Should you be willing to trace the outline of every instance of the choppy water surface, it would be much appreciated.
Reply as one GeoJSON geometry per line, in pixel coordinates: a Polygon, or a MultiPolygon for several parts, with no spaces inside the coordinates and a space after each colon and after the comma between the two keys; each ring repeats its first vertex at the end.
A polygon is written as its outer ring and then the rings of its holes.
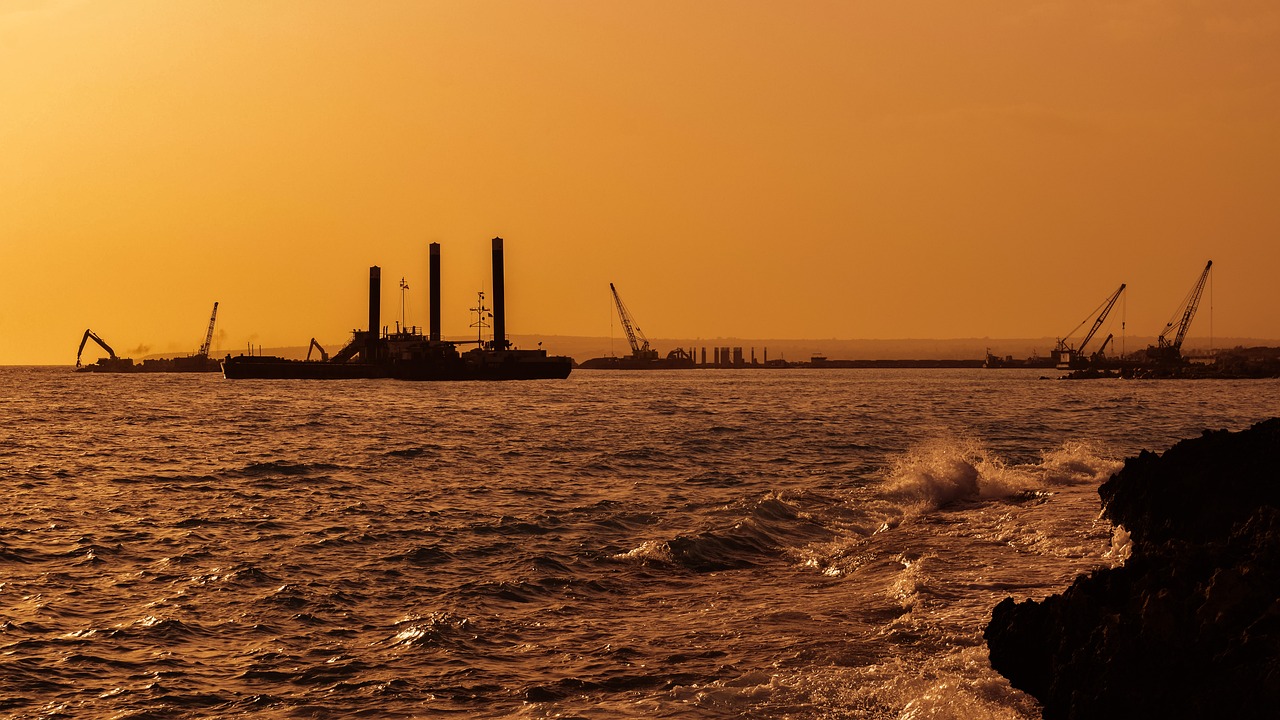
{"type": "Polygon", "coordinates": [[[658,373],[576,372],[568,381],[489,383],[227,381],[209,375],[76,375],[63,368],[0,368],[0,469],[7,497],[0,511],[0,714],[10,717],[488,717],[1031,718],[1038,707],[988,668],[981,632],[992,606],[1005,596],[1040,597],[1061,588],[1080,572],[1112,562],[1112,528],[1098,517],[1097,487],[1125,456],[1219,427],[1241,428],[1280,411],[1280,382],[1054,382],[1024,371],[697,371],[658,373]]]}

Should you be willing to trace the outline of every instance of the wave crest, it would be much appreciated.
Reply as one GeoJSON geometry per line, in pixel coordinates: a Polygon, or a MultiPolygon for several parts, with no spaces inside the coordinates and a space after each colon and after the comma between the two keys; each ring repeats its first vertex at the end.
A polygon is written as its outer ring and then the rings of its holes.
{"type": "Polygon", "coordinates": [[[991,465],[985,454],[974,443],[943,439],[935,439],[898,458],[887,475],[882,495],[907,507],[922,510],[937,509],[961,499],[975,497],[980,494],[980,466],[991,465]]]}
{"type": "Polygon", "coordinates": [[[1121,467],[1122,463],[1106,457],[1089,443],[1073,441],[1041,453],[1040,463],[1011,464],[996,456],[974,439],[936,438],[926,442],[898,458],[886,476],[882,496],[899,504],[907,511],[928,511],[942,508],[959,501],[1019,497],[1033,497],[1061,485],[1099,482],[1121,467]]]}

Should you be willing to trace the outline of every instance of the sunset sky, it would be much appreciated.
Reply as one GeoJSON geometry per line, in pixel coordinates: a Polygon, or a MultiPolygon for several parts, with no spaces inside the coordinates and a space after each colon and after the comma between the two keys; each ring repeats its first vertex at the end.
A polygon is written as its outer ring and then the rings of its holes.
{"type": "Polygon", "coordinates": [[[425,326],[427,243],[443,245],[445,334],[466,338],[476,291],[489,288],[489,238],[503,236],[507,243],[508,329],[512,334],[609,335],[613,281],[650,337],[889,338],[1040,337],[1065,334],[1123,281],[1129,333],[1156,335],[1211,258],[1214,335],[1280,339],[1280,6],[1272,0],[1231,2],[1125,1],[554,2],[377,2],[0,0],[0,364],[71,364],[82,332],[90,327],[122,353],[195,351],[217,300],[220,350],[342,341],[365,322],[368,266],[382,266],[384,324],[399,319],[399,278],[408,282],[408,323],[425,326]]]}

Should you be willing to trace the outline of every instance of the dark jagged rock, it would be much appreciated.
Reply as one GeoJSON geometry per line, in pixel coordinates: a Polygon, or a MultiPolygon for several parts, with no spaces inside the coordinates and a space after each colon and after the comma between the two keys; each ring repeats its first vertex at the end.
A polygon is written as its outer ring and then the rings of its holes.
{"type": "Polygon", "coordinates": [[[1143,451],[1100,488],[1105,516],[1131,533],[1132,554],[1122,567],[1099,570],[1078,578],[1064,593],[1038,601],[1003,600],[995,609],[985,633],[992,666],[1014,685],[1040,700],[1045,718],[1270,718],[1280,716],[1280,419],[1271,419],[1242,432],[1213,431],[1179,443],[1161,456],[1143,451]]]}
{"type": "Polygon", "coordinates": [[[1179,442],[1161,456],[1146,451],[1126,461],[1124,468],[1098,489],[1108,519],[1130,531],[1135,550],[1148,545],[1158,546],[1171,541],[1206,542],[1227,537],[1233,527],[1248,519],[1260,506],[1280,507],[1280,418],[1265,421],[1244,432],[1207,431],[1198,439],[1179,442]]]}

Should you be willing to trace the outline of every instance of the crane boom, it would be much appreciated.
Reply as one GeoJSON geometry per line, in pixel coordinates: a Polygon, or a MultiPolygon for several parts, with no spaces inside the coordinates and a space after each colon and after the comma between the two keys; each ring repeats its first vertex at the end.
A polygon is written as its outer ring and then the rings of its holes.
{"type": "Polygon", "coordinates": [[[1103,324],[1112,308],[1126,288],[1126,284],[1122,283],[1117,290],[1105,302],[1105,306],[1097,317],[1093,325],[1082,341],[1079,347],[1079,352],[1083,354],[1087,345],[1103,324]]]}
{"type": "Polygon", "coordinates": [[[1108,346],[1112,341],[1114,337],[1113,333],[1108,335],[1104,340],[1098,351],[1094,355],[1100,358],[1105,357],[1105,353],[1108,346]]]}
{"type": "Polygon", "coordinates": [[[613,283],[609,284],[623,328],[626,333],[633,357],[639,359],[651,359],[656,358],[656,351],[651,350],[649,342],[639,327],[635,325],[634,320],[621,299],[613,283]]]}
{"type": "Polygon", "coordinates": [[[1212,264],[1210,260],[1187,296],[1175,311],[1173,316],[1166,325],[1164,330],[1158,338],[1158,348],[1172,348],[1175,352],[1179,352],[1197,310],[1212,264]],[[1169,332],[1174,329],[1174,321],[1181,312],[1181,318],[1177,325],[1173,341],[1168,340],[1169,332]]]}
{"type": "Polygon", "coordinates": [[[117,360],[118,358],[113,349],[90,329],[86,329],[78,348],[76,364],[77,368],[81,367],[81,357],[86,343],[89,339],[93,339],[98,345],[108,352],[110,359],[117,360]]]}
{"type": "Polygon", "coordinates": [[[1103,325],[1114,306],[1126,288],[1126,284],[1122,283],[1117,290],[1111,294],[1067,335],[1059,339],[1054,351],[1056,366],[1060,369],[1079,369],[1088,365],[1091,361],[1085,352],[1088,344],[1103,325]],[[1095,321],[1077,348],[1072,346],[1068,341],[1077,332],[1091,319],[1095,321]]]}
{"type": "Polygon", "coordinates": [[[198,355],[204,357],[208,357],[216,320],[218,306],[218,302],[215,301],[211,315],[206,335],[204,341],[200,347],[198,355]]]}

